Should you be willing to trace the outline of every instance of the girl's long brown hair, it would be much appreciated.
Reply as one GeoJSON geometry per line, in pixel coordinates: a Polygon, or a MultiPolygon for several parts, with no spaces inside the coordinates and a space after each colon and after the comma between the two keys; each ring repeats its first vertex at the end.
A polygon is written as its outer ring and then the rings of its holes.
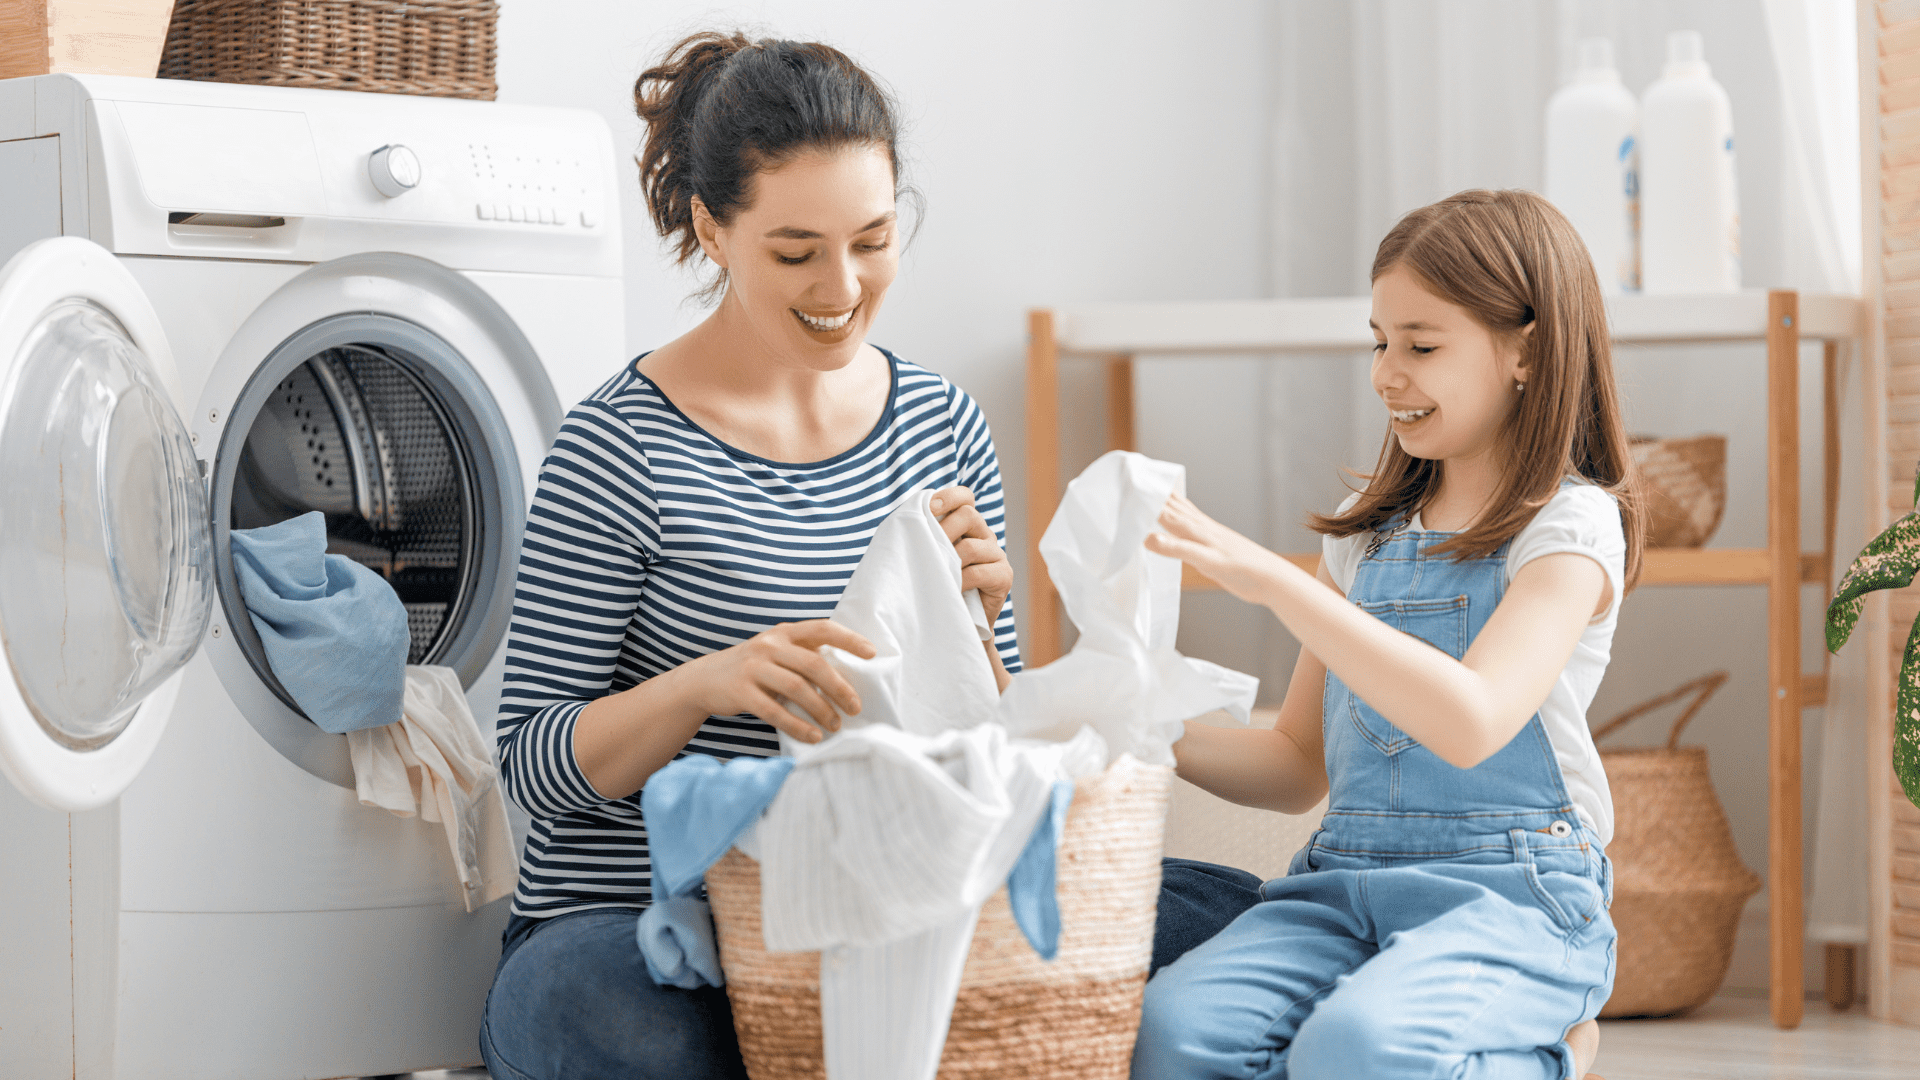
{"type": "MultiPolygon", "coordinates": [[[[1606,311],[1589,253],[1571,224],[1546,199],[1527,191],[1468,190],[1405,215],[1380,243],[1370,274],[1375,280],[1394,267],[1408,268],[1436,295],[1467,310],[1498,339],[1524,350],[1525,388],[1501,435],[1506,468],[1488,509],[1471,528],[1429,550],[1462,559],[1488,556],[1517,534],[1554,495],[1564,477],[1575,472],[1615,497],[1626,536],[1626,588],[1632,588],[1639,576],[1643,543],[1643,513],[1614,378],[1606,311]]],[[[1309,528],[1338,538],[1383,529],[1398,515],[1416,513],[1437,493],[1443,462],[1412,458],[1389,429],[1377,465],[1359,499],[1344,513],[1310,516],[1309,528]]]]}

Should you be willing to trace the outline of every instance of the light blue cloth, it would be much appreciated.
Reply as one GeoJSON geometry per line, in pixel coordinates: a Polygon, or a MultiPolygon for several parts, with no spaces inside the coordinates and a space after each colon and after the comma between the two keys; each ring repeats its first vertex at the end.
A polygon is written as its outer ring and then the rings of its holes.
{"type": "Polygon", "coordinates": [[[1074,788],[1072,780],[1061,779],[1054,783],[1048,808],[1035,828],[1008,878],[1007,884],[1010,906],[1017,925],[1037,954],[1050,962],[1057,955],[1060,930],[1060,917],[1057,899],[1057,853],[1063,837],[1074,788]]]}
{"type": "Polygon", "coordinates": [[[325,516],[316,511],[267,527],[230,533],[233,566],[250,618],[262,641],[273,674],[309,718],[323,730],[336,734],[394,723],[402,718],[405,671],[410,642],[405,606],[384,578],[346,557],[326,554],[325,516]]]}
{"type": "Polygon", "coordinates": [[[705,986],[724,986],[709,903],[695,896],[688,895],[655,900],[641,915],[636,924],[636,938],[649,974],[656,983],[690,990],[705,986]]]}
{"type": "Polygon", "coordinates": [[[703,754],[689,753],[655,772],[642,788],[642,811],[647,830],[654,900],[690,895],[701,883],[705,873],[765,811],[795,765],[793,758],[744,756],[725,761],[703,754]]]}

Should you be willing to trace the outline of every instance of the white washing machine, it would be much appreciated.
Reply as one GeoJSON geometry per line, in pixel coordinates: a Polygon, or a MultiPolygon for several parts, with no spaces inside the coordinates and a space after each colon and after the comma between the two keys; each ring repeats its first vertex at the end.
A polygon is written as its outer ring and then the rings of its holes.
{"type": "Polygon", "coordinates": [[[479,102],[92,76],[0,80],[0,289],[0,718],[0,958],[0,1078],[85,1077],[265,1080],[381,1074],[477,1062],[476,1031],[507,911],[504,900],[467,914],[440,827],[357,804],[345,741],[310,724],[272,677],[231,575],[227,532],[322,510],[333,549],[385,574],[409,608],[411,660],[455,667],[484,728],[495,716],[519,538],[539,466],[564,411],[624,362],[615,157],[607,127],[589,112],[479,102]]]}

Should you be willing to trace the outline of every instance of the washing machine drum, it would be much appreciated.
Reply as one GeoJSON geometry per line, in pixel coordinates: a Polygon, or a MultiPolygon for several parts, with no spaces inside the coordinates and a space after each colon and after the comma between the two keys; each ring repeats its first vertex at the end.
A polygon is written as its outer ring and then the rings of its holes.
{"type": "Polygon", "coordinates": [[[475,476],[459,431],[443,401],[397,356],[377,346],[350,345],[326,349],[292,370],[272,390],[253,419],[233,477],[231,528],[259,528],[316,510],[326,515],[329,552],[346,556],[386,577],[406,606],[411,637],[408,664],[439,662],[470,601],[479,560],[475,476]]]}

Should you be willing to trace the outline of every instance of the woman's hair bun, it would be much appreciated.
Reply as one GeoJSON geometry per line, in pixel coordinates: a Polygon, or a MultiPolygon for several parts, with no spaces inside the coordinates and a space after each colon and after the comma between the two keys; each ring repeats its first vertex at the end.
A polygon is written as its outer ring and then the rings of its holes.
{"type": "MultiPolygon", "coordinates": [[[[697,196],[714,220],[725,226],[751,202],[753,177],[760,171],[780,166],[803,152],[863,145],[884,147],[900,184],[897,108],[877,81],[842,52],[827,45],[705,31],[683,39],[635,81],[634,105],[648,132],[638,162],[643,195],[656,230],[674,246],[677,263],[687,263],[702,251],[693,226],[692,200],[697,196]]],[[[702,293],[710,299],[725,290],[724,268],[702,293]]]]}

